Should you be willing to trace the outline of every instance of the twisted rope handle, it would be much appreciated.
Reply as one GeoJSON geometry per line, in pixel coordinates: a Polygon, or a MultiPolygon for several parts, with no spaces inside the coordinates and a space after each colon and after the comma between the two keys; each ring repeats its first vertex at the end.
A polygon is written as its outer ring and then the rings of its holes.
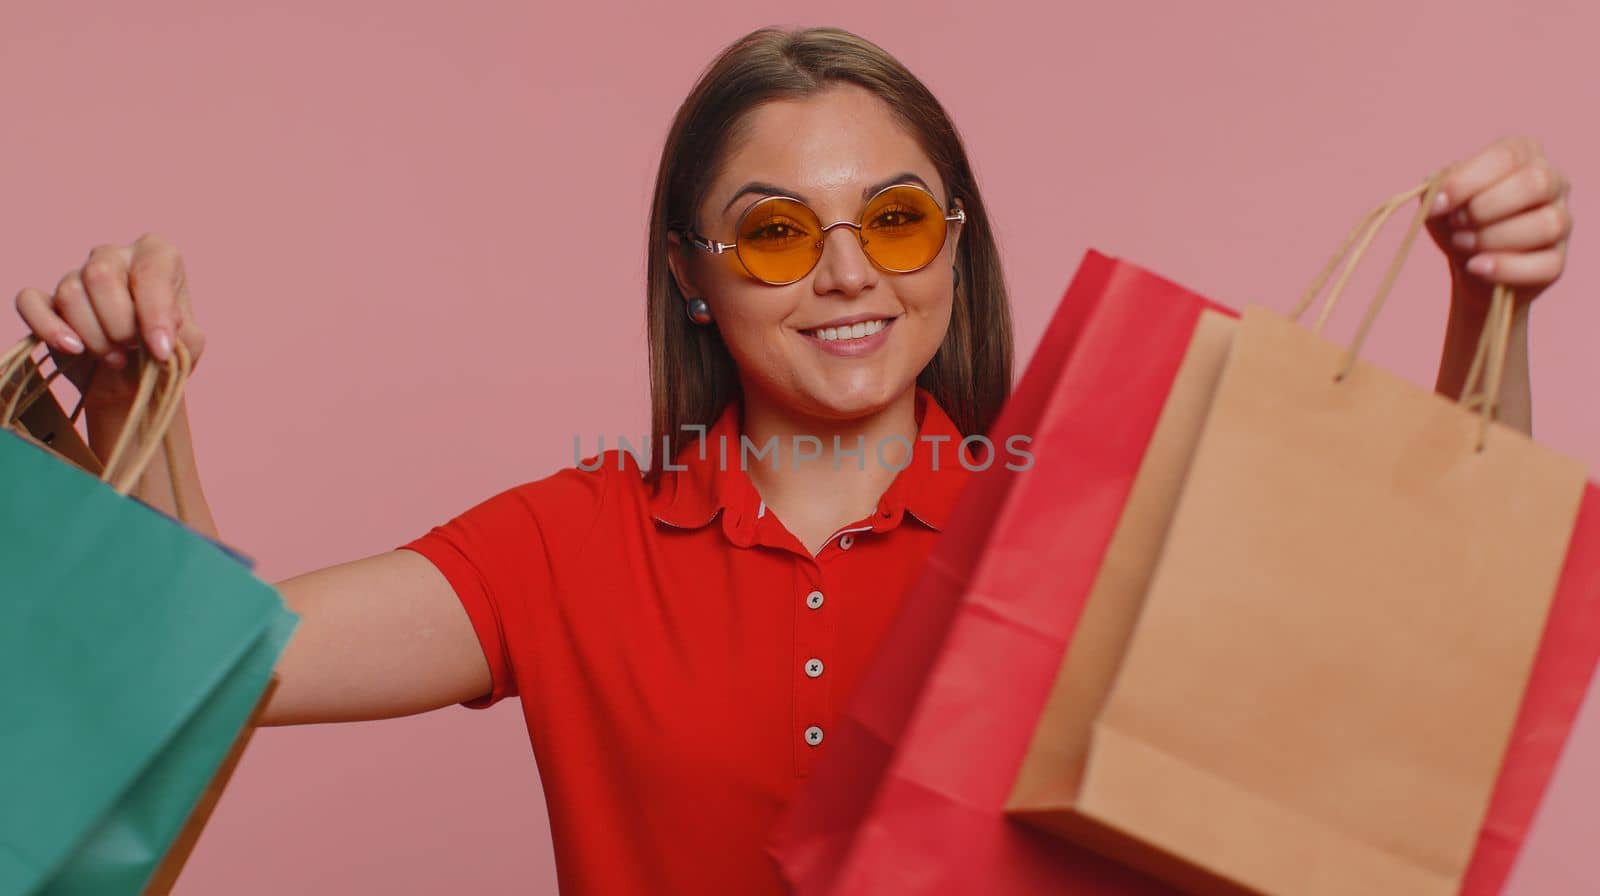
{"type": "MultiPolygon", "coordinates": [[[[1326,299],[1312,331],[1319,334],[1344,292],[1345,286],[1378,233],[1402,206],[1420,196],[1421,200],[1403,238],[1359,326],[1334,379],[1342,382],[1354,367],[1360,351],[1396,281],[1448,172],[1444,168],[1430,175],[1422,184],[1389,198],[1362,217],[1327,264],[1308,287],[1290,317],[1297,322],[1311,306],[1342,262],[1344,267],[1326,299]]],[[[1497,283],[1469,374],[1459,401],[1466,407],[1481,410],[1476,450],[1483,451],[1490,423],[1496,419],[1511,329],[1514,294],[1510,287],[1497,283]]]]}
{"type": "MultiPolygon", "coordinates": [[[[1341,261],[1346,264],[1323,306],[1313,330],[1319,335],[1342,295],[1347,282],[1378,233],[1401,205],[1422,193],[1424,185],[1390,198],[1365,215],[1362,220],[1345,239],[1336,253],[1310,285],[1291,315],[1297,321],[1311,305],[1341,261]]],[[[1401,250],[1402,258],[1408,245],[1401,250]]]]}
{"type": "MultiPolygon", "coordinates": [[[[176,452],[168,433],[182,399],[185,386],[193,365],[187,347],[175,341],[173,355],[165,363],[147,355],[141,369],[139,384],[124,426],[100,475],[118,494],[127,495],[146,471],[158,446],[162,447],[172,475],[168,476],[178,518],[187,523],[193,522],[188,512],[189,505],[177,476],[176,452]]],[[[17,418],[48,391],[49,383],[62,372],[58,367],[31,389],[29,383],[19,376],[40,340],[31,333],[0,355],[0,390],[16,381],[9,398],[0,409],[0,428],[15,428],[17,418]]]]}
{"type": "MultiPolygon", "coordinates": [[[[11,397],[0,409],[0,428],[8,428],[42,395],[50,383],[61,371],[57,370],[42,379],[38,386],[24,396],[28,381],[19,381],[11,393],[11,397]]],[[[0,356],[0,390],[13,381],[24,367],[38,338],[29,336],[17,343],[0,356]]]]}
{"type": "Polygon", "coordinates": [[[1513,290],[1503,284],[1497,284],[1492,295],[1489,309],[1471,367],[1459,400],[1468,408],[1478,407],[1481,413],[1478,434],[1477,451],[1483,450],[1489,424],[1497,416],[1506,356],[1508,352],[1515,303],[1513,290]],[[1479,390],[1481,374],[1484,380],[1479,390]],[[1487,375],[1481,372],[1487,367],[1487,375]]]}

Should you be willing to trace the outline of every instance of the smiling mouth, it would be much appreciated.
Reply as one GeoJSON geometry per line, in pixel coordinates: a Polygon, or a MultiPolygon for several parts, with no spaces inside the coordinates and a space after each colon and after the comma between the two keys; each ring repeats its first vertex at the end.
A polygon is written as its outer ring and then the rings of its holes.
{"type": "Polygon", "coordinates": [[[891,323],[893,319],[876,319],[869,321],[835,327],[826,327],[799,331],[804,334],[828,342],[845,341],[867,338],[880,332],[891,323]]]}

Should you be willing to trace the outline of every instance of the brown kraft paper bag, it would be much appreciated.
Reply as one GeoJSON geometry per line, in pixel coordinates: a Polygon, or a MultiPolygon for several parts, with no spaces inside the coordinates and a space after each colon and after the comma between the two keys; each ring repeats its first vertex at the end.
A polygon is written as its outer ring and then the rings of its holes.
{"type": "Polygon", "coordinates": [[[1485,385],[1464,407],[1356,358],[1418,230],[1441,175],[1375,209],[1327,308],[1384,220],[1404,203],[1423,196],[1403,244],[1348,350],[1263,307],[1248,307],[1239,324],[1150,586],[1106,705],[1094,725],[1068,836],[1197,893],[1320,896],[1335,894],[1454,895],[1470,859],[1545,622],[1585,482],[1582,466],[1491,420],[1504,364],[1513,300],[1498,288],[1466,393],[1485,385]]]}

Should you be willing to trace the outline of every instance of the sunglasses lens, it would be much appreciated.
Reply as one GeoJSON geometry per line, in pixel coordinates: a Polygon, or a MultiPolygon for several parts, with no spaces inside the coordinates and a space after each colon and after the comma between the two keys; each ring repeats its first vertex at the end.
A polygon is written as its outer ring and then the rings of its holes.
{"type": "Polygon", "coordinates": [[[948,227],[943,210],[928,192],[908,186],[892,188],[878,195],[862,218],[862,235],[865,251],[879,265],[888,271],[905,272],[917,270],[929,264],[943,248],[948,227]]]}
{"type": "Polygon", "coordinates": [[[784,198],[770,198],[757,203],[743,218],[737,238],[739,259],[750,274],[766,282],[780,284],[798,280],[811,270],[820,256],[821,226],[814,214],[803,204],[784,198]]]}

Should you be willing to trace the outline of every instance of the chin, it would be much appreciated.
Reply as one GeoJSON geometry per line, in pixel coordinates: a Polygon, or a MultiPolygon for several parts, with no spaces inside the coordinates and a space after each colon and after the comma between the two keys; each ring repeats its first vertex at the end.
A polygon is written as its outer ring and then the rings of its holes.
{"type": "Polygon", "coordinates": [[[899,378],[884,376],[861,377],[848,383],[820,384],[815,388],[808,389],[805,403],[814,407],[819,415],[832,419],[854,419],[874,414],[887,408],[907,390],[914,386],[914,377],[903,381],[899,378]]]}

